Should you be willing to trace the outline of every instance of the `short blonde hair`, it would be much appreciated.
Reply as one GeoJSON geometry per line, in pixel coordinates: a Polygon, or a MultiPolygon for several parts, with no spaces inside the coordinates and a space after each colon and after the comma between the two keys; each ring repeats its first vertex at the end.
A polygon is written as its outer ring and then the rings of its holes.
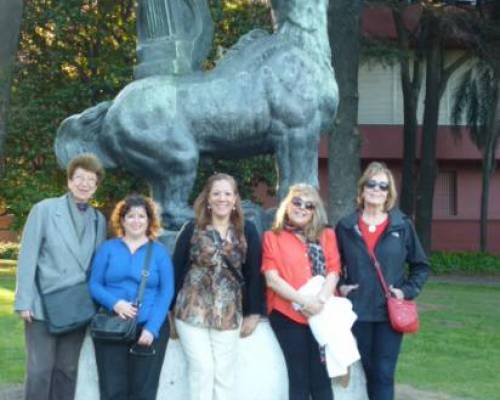
{"type": "Polygon", "coordinates": [[[111,215],[110,222],[112,228],[115,235],[119,237],[124,237],[124,231],[122,221],[126,214],[134,207],[142,207],[145,209],[148,219],[148,226],[146,230],[146,234],[150,240],[156,239],[161,228],[161,221],[158,214],[158,208],[151,198],[138,194],[131,194],[124,199],[117,203],[111,215]]]}
{"type": "Polygon", "coordinates": [[[275,220],[273,224],[272,230],[278,233],[283,230],[287,221],[287,209],[293,198],[297,196],[303,196],[311,199],[315,206],[315,208],[312,212],[312,219],[305,228],[304,231],[306,238],[311,241],[317,241],[324,229],[327,222],[327,217],[323,203],[316,188],[311,185],[303,183],[299,183],[291,186],[287,195],[280,204],[276,213],[275,220]]]}
{"type": "Polygon", "coordinates": [[[357,188],[357,205],[359,209],[364,209],[364,204],[363,193],[366,183],[376,175],[381,173],[385,174],[388,180],[389,185],[389,189],[387,193],[387,197],[384,206],[384,211],[388,211],[392,209],[396,204],[397,200],[397,192],[393,175],[385,163],[375,161],[370,163],[367,167],[358,181],[357,188]]]}

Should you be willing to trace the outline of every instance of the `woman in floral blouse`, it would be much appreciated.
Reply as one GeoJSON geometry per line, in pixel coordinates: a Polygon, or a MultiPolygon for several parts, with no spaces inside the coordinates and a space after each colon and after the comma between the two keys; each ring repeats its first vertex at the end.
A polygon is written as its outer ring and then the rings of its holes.
{"type": "Polygon", "coordinates": [[[175,325],[188,362],[188,378],[190,390],[190,400],[230,400],[233,387],[238,338],[250,335],[254,330],[263,311],[263,281],[260,274],[261,251],[259,236],[254,225],[244,220],[236,183],[232,176],[224,174],[216,174],[209,178],[194,205],[196,220],[187,223],[179,233],[174,252],[174,258],[177,299],[174,310],[175,325]]]}

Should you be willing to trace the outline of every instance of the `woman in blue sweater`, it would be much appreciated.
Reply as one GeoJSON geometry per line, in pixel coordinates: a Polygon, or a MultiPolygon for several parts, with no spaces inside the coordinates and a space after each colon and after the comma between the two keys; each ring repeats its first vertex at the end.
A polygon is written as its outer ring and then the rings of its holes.
{"type": "Polygon", "coordinates": [[[101,400],[122,399],[155,400],[169,332],[167,315],[173,295],[174,280],[171,259],[167,249],[155,240],[160,227],[160,222],[151,199],[138,195],[130,195],[116,205],[110,221],[117,238],[106,241],[98,250],[93,262],[89,286],[92,296],[98,304],[126,319],[137,317],[139,327],[137,340],[133,343],[116,343],[94,339],[101,400]],[[140,308],[135,304],[140,283],[146,251],[150,240],[152,241],[152,250],[146,286],[140,308]]]}

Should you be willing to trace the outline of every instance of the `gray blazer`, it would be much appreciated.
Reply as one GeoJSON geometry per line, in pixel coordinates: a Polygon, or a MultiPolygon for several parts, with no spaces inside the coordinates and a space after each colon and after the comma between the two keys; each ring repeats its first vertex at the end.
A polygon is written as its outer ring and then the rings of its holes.
{"type": "Polygon", "coordinates": [[[47,199],[36,204],[31,210],[24,228],[17,266],[16,291],[14,307],[16,311],[31,310],[35,319],[44,320],[44,315],[41,300],[35,279],[37,274],[42,292],[46,293],[82,282],[86,280],[86,272],[90,265],[91,258],[96,246],[100,244],[106,237],[106,224],[104,216],[98,211],[91,213],[89,223],[92,227],[92,233],[91,238],[80,242],[73,226],[68,204],[68,193],[60,197],[47,199]],[[96,226],[98,231],[93,234],[96,226]]]}

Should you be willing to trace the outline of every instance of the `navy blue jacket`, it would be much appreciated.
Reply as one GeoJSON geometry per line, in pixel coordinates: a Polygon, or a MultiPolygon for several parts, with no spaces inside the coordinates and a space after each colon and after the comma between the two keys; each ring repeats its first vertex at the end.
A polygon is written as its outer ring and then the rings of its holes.
{"type": "MultiPolygon", "coordinates": [[[[337,241],[342,263],[342,274],[338,285],[347,284],[359,284],[359,288],[351,291],[347,297],[351,300],[359,321],[387,321],[386,301],[383,290],[367,248],[358,225],[359,213],[355,212],[340,220],[336,227],[337,241]]],[[[423,285],[427,279],[430,271],[428,260],[423,250],[414,228],[409,218],[398,209],[394,209],[389,212],[389,224],[377,243],[375,249],[376,257],[381,265],[383,274],[388,286],[392,285],[402,290],[406,299],[413,299],[419,294],[423,285]]]]}

